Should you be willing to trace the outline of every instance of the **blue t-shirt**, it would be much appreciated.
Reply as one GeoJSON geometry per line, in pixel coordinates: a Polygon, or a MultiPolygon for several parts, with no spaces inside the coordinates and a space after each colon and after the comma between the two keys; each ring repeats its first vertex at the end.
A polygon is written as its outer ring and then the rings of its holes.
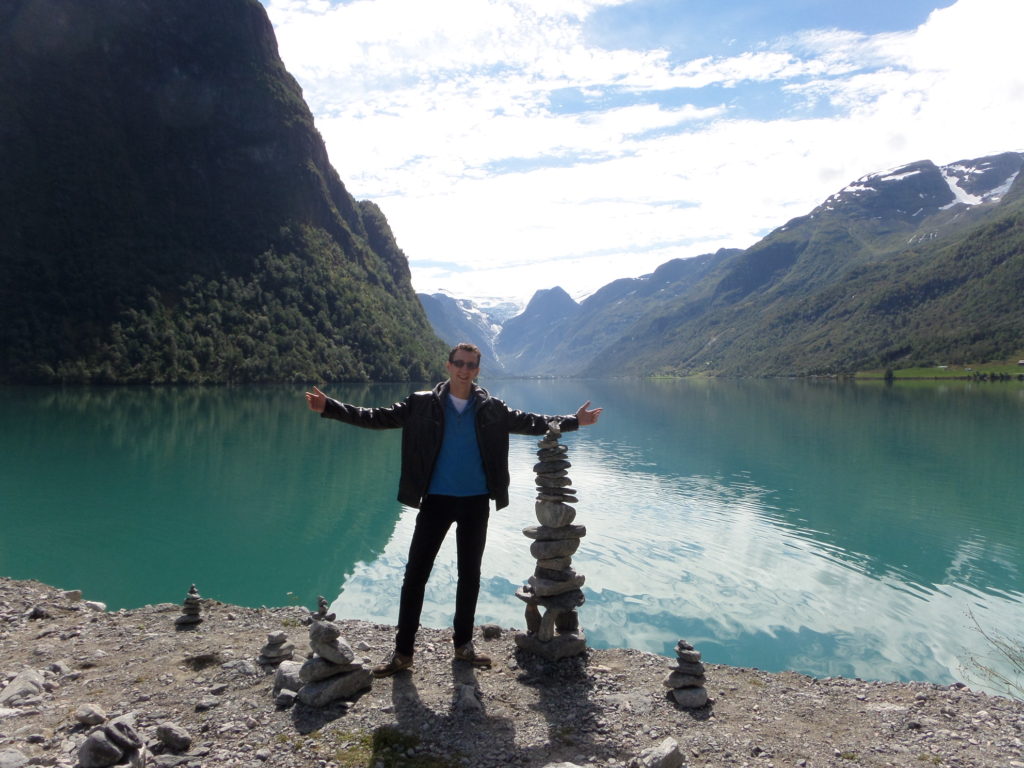
{"type": "Polygon", "coordinates": [[[475,416],[477,402],[475,396],[470,398],[461,414],[449,396],[444,397],[444,428],[442,444],[429,484],[428,493],[455,496],[488,495],[488,487],[477,440],[475,416]]]}

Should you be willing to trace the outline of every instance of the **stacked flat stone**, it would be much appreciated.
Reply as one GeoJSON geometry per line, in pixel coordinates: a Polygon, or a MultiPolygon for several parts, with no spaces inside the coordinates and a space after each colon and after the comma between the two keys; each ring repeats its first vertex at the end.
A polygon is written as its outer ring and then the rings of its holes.
{"type": "Polygon", "coordinates": [[[329,612],[329,605],[327,599],[323,596],[318,596],[318,610],[310,613],[308,621],[334,621],[337,616],[333,613],[329,612]]]}
{"type": "Polygon", "coordinates": [[[695,649],[692,645],[681,639],[676,645],[677,663],[663,681],[666,688],[670,689],[670,694],[679,706],[690,709],[702,707],[708,702],[708,695],[705,685],[706,681],[704,666],[701,662],[701,653],[695,649]]]}
{"type": "Polygon", "coordinates": [[[294,644],[288,641],[285,631],[274,631],[267,634],[267,642],[261,650],[258,662],[262,665],[276,666],[282,662],[293,658],[295,648],[294,644]]]}
{"type": "Polygon", "coordinates": [[[203,622],[201,612],[202,598],[198,592],[195,584],[192,584],[183,602],[182,613],[175,621],[175,625],[180,628],[192,628],[203,622]]]}
{"type": "Polygon", "coordinates": [[[82,768],[108,768],[115,765],[132,766],[145,766],[147,762],[148,750],[136,730],[131,715],[125,715],[93,729],[81,745],[78,752],[78,765],[82,768]]]}
{"type": "Polygon", "coordinates": [[[334,622],[335,614],[327,612],[327,601],[321,596],[318,611],[310,614],[309,638],[312,655],[300,668],[298,675],[302,685],[297,694],[297,699],[308,706],[322,707],[336,700],[352,698],[358,692],[372,687],[373,673],[356,656],[352,648],[341,636],[341,630],[334,622]]]}
{"type": "Polygon", "coordinates": [[[527,604],[525,613],[527,632],[516,633],[515,642],[519,647],[552,660],[578,655],[586,650],[585,634],[580,627],[577,609],[586,600],[581,589],[586,577],[572,569],[572,557],[586,533],[585,526],[572,524],[576,514],[573,503],[579,502],[567,472],[571,465],[568,459],[568,448],[560,443],[561,432],[559,422],[553,419],[544,438],[538,442],[538,462],[535,466],[537,489],[535,508],[539,526],[529,526],[523,530],[524,535],[533,540],[530,550],[538,565],[526,584],[516,592],[516,596],[527,604]]]}

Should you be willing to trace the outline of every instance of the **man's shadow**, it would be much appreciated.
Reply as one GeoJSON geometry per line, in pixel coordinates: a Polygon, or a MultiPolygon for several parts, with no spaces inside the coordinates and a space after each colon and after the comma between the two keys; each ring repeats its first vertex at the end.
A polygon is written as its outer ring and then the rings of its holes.
{"type": "Polygon", "coordinates": [[[478,750],[489,753],[498,752],[509,756],[511,762],[517,762],[516,755],[521,752],[515,741],[515,725],[510,719],[488,715],[481,693],[481,685],[474,668],[465,662],[452,661],[452,689],[448,705],[443,711],[433,708],[422,700],[413,674],[407,671],[396,674],[392,679],[392,701],[398,731],[413,737],[428,750],[474,752],[478,750]]]}

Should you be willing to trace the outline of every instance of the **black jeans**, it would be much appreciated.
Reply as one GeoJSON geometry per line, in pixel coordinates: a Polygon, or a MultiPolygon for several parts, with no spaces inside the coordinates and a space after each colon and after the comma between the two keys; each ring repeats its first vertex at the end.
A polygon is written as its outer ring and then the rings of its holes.
{"type": "Polygon", "coordinates": [[[476,607],[480,586],[481,562],[485,546],[489,511],[489,500],[487,495],[463,497],[429,495],[424,498],[417,516],[401,591],[396,650],[405,655],[413,655],[415,635],[418,629],[426,585],[437,554],[452,524],[456,523],[457,567],[458,574],[454,623],[454,643],[456,647],[471,641],[476,607]]]}

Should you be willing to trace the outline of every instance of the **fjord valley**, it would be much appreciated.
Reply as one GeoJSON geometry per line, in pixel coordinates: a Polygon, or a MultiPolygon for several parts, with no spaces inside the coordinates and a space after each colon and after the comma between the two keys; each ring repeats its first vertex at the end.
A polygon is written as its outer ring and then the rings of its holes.
{"type": "MultiPolygon", "coordinates": [[[[1021,177],[1022,153],[1009,152],[940,166],[926,160],[862,177],[833,195],[808,214],[783,224],[747,250],[725,249],[699,257],[669,261],[647,276],[614,281],[578,303],[561,288],[539,289],[523,312],[488,334],[494,323],[478,324],[478,343],[488,345],[505,371],[517,375],[637,375],[686,375],[769,376],[849,374],[865,370],[1024,358],[1024,181],[1021,177]]],[[[436,311],[428,312],[437,331],[448,340],[459,333],[436,311]]],[[[453,300],[440,294],[433,301],[452,306],[453,300]]],[[[461,322],[473,321],[475,315],[463,312],[461,322]]]]}
{"type": "Polygon", "coordinates": [[[380,208],[353,199],[331,165],[297,83],[284,68],[266,11],[256,0],[224,0],[215,4],[110,0],[96,2],[13,0],[0,6],[0,48],[8,53],[0,78],[0,328],[0,382],[194,383],[425,379],[440,375],[444,346],[433,334],[411,286],[409,267],[380,208]]]}
{"type": "Polygon", "coordinates": [[[43,383],[206,383],[430,380],[438,377],[445,344],[467,339],[482,346],[494,376],[810,375],[1024,357],[1024,254],[1021,152],[1011,152],[940,166],[925,160],[856,180],[804,216],[782,224],[753,246],[667,262],[647,276],[614,280],[579,303],[559,287],[541,286],[521,314],[442,294],[414,294],[408,262],[378,205],[353,199],[331,164],[298,84],[284,68],[266,12],[256,0],[224,0],[213,14],[188,4],[104,0],[87,8],[70,0],[13,0],[0,9],[0,43],[13,54],[0,76],[0,169],[0,381],[43,383]]]}

